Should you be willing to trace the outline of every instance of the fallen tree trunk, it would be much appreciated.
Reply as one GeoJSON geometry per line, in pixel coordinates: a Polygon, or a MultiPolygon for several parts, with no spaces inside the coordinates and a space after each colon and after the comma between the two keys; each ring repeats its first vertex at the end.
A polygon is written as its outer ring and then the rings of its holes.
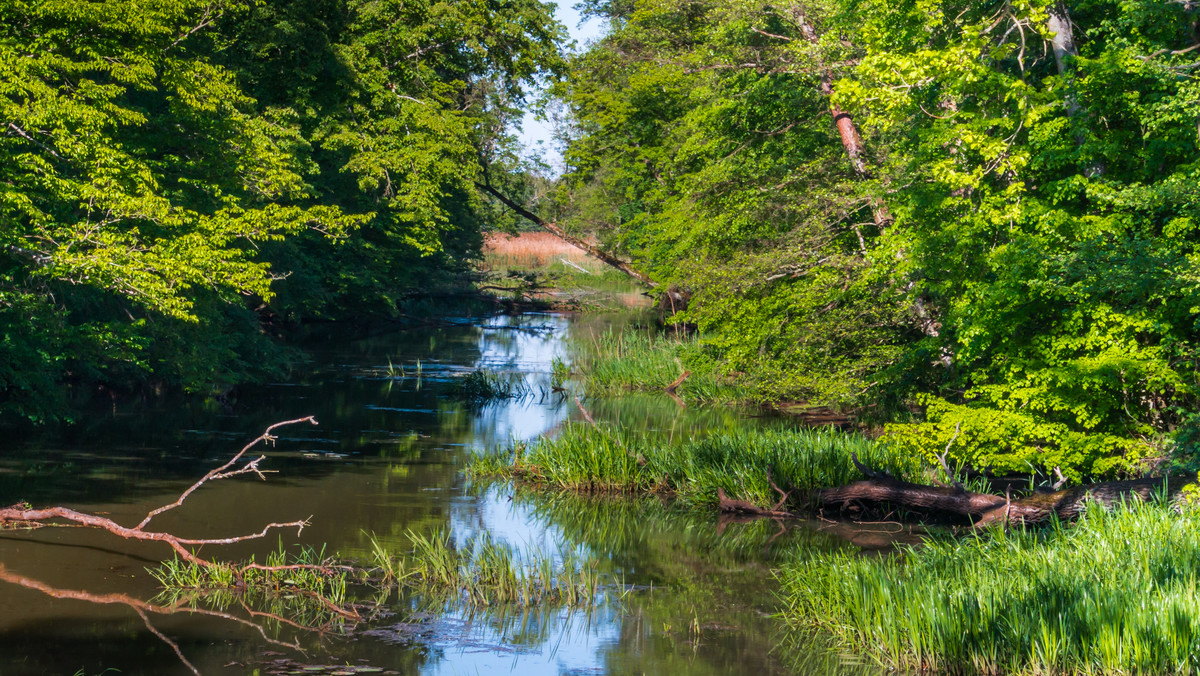
{"type": "Polygon", "coordinates": [[[865,468],[854,458],[855,465],[870,478],[846,486],[819,491],[815,496],[818,506],[842,509],[853,507],[897,507],[935,515],[950,516],[968,519],[977,529],[996,524],[1035,523],[1055,519],[1069,521],[1079,516],[1090,502],[1109,505],[1130,499],[1146,500],[1157,494],[1173,497],[1186,485],[1196,482],[1194,477],[1157,477],[1096,483],[1015,499],[1009,497],[968,491],[960,486],[951,487],[933,486],[902,481],[884,473],[865,468]]]}

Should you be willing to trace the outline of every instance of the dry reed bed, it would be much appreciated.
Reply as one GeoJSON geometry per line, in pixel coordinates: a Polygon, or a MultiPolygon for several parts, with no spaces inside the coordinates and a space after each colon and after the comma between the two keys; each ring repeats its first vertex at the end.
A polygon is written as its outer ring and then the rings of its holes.
{"type": "Polygon", "coordinates": [[[533,267],[544,267],[555,264],[564,258],[572,263],[592,271],[602,268],[601,264],[582,250],[549,233],[543,232],[523,232],[515,236],[502,233],[491,233],[486,236],[483,249],[486,260],[508,266],[533,267]]]}

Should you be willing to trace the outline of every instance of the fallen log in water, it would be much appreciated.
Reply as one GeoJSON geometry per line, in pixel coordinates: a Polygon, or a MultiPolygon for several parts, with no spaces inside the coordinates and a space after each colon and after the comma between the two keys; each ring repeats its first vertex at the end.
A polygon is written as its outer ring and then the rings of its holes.
{"type": "Polygon", "coordinates": [[[868,479],[840,487],[818,491],[815,498],[818,505],[843,509],[855,505],[866,507],[887,506],[904,508],[929,514],[967,518],[978,528],[998,524],[1042,522],[1053,518],[1068,521],[1078,517],[1089,503],[1115,504],[1128,499],[1146,500],[1157,494],[1173,497],[1185,486],[1195,482],[1195,477],[1156,477],[1095,483],[1016,499],[1006,496],[967,491],[961,486],[933,486],[902,481],[887,474],[862,466],[855,457],[854,462],[868,479]]]}

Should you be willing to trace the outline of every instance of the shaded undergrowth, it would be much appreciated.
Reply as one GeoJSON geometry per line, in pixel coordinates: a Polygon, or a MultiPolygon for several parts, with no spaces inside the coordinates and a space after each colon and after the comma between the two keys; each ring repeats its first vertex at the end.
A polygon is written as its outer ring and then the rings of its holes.
{"type": "Polygon", "coordinates": [[[791,496],[788,504],[802,505],[815,489],[842,485],[864,478],[850,458],[853,452],[867,466],[879,468],[901,478],[917,476],[922,469],[919,460],[894,454],[887,446],[861,436],[837,431],[801,429],[746,429],[682,439],[667,439],[649,432],[570,423],[554,438],[545,437],[475,457],[468,470],[473,476],[514,479],[571,490],[588,492],[671,493],[694,505],[712,505],[718,503],[718,487],[729,497],[749,501],[764,507],[780,502],[780,495],[771,485],[771,481],[791,496]]]}
{"type": "Polygon", "coordinates": [[[868,558],[843,552],[813,552],[784,567],[779,574],[788,620],[796,626],[822,628],[890,668],[936,670],[954,673],[1197,673],[1200,663],[1200,513],[1186,510],[1182,515],[1169,505],[1132,502],[1108,510],[1095,504],[1070,528],[1057,523],[1048,529],[995,530],[965,538],[935,540],[888,558],[868,558]]]}

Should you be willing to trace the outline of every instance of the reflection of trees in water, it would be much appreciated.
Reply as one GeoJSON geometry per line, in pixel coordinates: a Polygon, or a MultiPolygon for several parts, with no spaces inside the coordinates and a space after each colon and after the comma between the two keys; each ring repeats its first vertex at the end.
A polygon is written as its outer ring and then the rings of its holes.
{"type": "MultiPolygon", "coordinates": [[[[166,615],[185,614],[214,618],[252,629],[266,644],[303,653],[299,640],[285,641],[268,636],[269,624],[283,625],[307,632],[325,633],[333,630],[337,615],[306,613],[310,617],[320,617],[323,621],[313,626],[306,626],[290,618],[305,614],[293,608],[288,616],[254,609],[243,598],[238,598],[236,603],[245,616],[239,616],[228,608],[220,610],[199,606],[195,597],[178,596],[170,603],[157,603],[136,598],[127,594],[115,593],[98,594],[82,590],[56,588],[31,577],[11,572],[0,562],[0,581],[42,593],[56,599],[72,600],[102,605],[122,605],[129,608],[140,617],[149,632],[171,648],[183,665],[195,674],[201,673],[185,656],[178,643],[156,628],[151,619],[151,615],[166,615]]],[[[233,605],[233,597],[223,605],[233,605]]]]}

